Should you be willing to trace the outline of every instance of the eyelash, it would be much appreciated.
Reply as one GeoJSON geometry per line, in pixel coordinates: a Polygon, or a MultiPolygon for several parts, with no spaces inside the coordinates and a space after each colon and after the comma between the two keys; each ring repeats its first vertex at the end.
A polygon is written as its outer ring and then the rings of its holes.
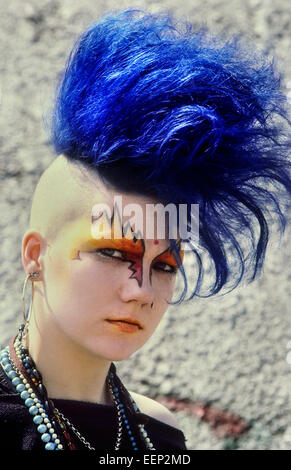
{"type": "MultiPolygon", "coordinates": [[[[103,248],[93,251],[104,258],[111,258],[119,260],[121,260],[125,259],[123,255],[123,252],[119,250],[115,250],[110,248],[106,248],[102,249],[103,248]],[[112,254],[104,253],[109,250],[114,253],[115,252],[119,253],[123,256],[113,256],[112,254]]],[[[168,267],[172,269],[170,270],[155,267],[156,270],[172,275],[176,274],[178,270],[179,269],[166,263],[160,262],[159,262],[155,264],[157,265],[163,265],[168,267]]]]}

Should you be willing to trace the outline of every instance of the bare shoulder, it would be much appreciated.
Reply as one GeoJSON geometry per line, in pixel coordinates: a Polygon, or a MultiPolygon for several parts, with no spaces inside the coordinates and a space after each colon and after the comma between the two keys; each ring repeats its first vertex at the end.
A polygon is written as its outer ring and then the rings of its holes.
{"type": "Polygon", "coordinates": [[[142,413],[146,414],[175,428],[180,429],[180,426],[175,417],[173,413],[167,408],[163,405],[152,399],[143,395],[131,391],[129,392],[139,408],[142,413]]]}

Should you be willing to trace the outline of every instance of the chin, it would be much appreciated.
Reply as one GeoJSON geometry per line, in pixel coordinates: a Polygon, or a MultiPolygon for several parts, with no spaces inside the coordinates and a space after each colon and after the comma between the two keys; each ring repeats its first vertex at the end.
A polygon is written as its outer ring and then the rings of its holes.
{"type": "Polygon", "coordinates": [[[98,347],[95,345],[91,345],[86,348],[93,355],[97,358],[98,357],[111,362],[120,361],[127,359],[139,349],[139,347],[134,347],[127,344],[118,344],[118,342],[113,343],[108,341],[107,344],[98,345],[98,347]]]}
{"type": "Polygon", "coordinates": [[[106,351],[104,351],[102,352],[102,356],[106,359],[111,362],[119,362],[127,359],[133,354],[137,351],[135,350],[128,351],[124,350],[119,350],[121,351],[116,350],[114,351],[108,351],[106,355],[106,351]]]}

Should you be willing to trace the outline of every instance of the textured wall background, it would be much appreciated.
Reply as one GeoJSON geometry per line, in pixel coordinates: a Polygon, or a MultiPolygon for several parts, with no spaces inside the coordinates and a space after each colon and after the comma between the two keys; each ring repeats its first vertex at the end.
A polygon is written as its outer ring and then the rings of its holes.
{"type": "MultiPolygon", "coordinates": [[[[288,296],[290,292],[290,242],[287,235],[281,243],[274,236],[269,250],[263,275],[250,286],[244,285],[225,297],[195,301],[182,307],[170,307],[157,332],[146,346],[126,362],[118,365],[121,376],[129,388],[153,397],[170,395],[235,413],[251,424],[250,430],[236,439],[225,436],[218,437],[209,424],[201,419],[201,407],[193,413],[177,411],[177,418],[188,440],[188,449],[291,449],[291,365],[287,361],[287,354],[291,349],[291,329],[288,296]]],[[[1,149],[0,166],[1,190],[0,213],[1,242],[0,249],[0,289],[1,311],[0,341],[3,345],[14,332],[21,319],[21,291],[24,278],[20,253],[22,235],[26,227],[33,190],[40,175],[53,158],[47,143],[47,136],[43,128],[42,117],[50,103],[57,76],[75,38],[87,24],[109,9],[134,6],[155,12],[164,9],[169,9],[199,25],[203,21],[215,31],[241,32],[258,47],[263,46],[275,57],[278,65],[285,75],[284,87],[291,87],[291,64],[289,60],[291,13],[289,0],[224,0],[184,0],[182,9],[178,0],[142,1],[130,2],[123,0],[115,1],[73,0],[12,0],[8,2],[0,0],[0,71],[1,75],[0,140],[1,149]]]]}

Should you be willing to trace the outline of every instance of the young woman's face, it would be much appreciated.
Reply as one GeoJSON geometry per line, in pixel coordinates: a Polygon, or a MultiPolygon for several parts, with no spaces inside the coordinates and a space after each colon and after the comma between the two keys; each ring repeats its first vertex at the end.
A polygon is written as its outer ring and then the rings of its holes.
{"type": "MultiPolygon", "coordinates": [[[[71,340],[94,355],[117,361],[127,358],[141,347],[152,335],[163,316],[173,295],[178,267],[171,249],[170,241],[166,239],[116,238],[98,239],[92,235],[91,212],[84,211],[83,215],[64,225],[52,243],[47,245],[43,260],[43,297],[46,307],[47,316],[46,321],[52,322],[71,340]],[[138,326],[124,322],[116,323],[120,319],[137,322],[138,326]]],[[[146,204],[156,202],[141,196],[122,194],[123,205],[133,203],[138,204],[146,213],[146,204]]],[[[106,203],[111,205],[114,216],[113,207],[114,191],[107,190],[106,203]]]]}

